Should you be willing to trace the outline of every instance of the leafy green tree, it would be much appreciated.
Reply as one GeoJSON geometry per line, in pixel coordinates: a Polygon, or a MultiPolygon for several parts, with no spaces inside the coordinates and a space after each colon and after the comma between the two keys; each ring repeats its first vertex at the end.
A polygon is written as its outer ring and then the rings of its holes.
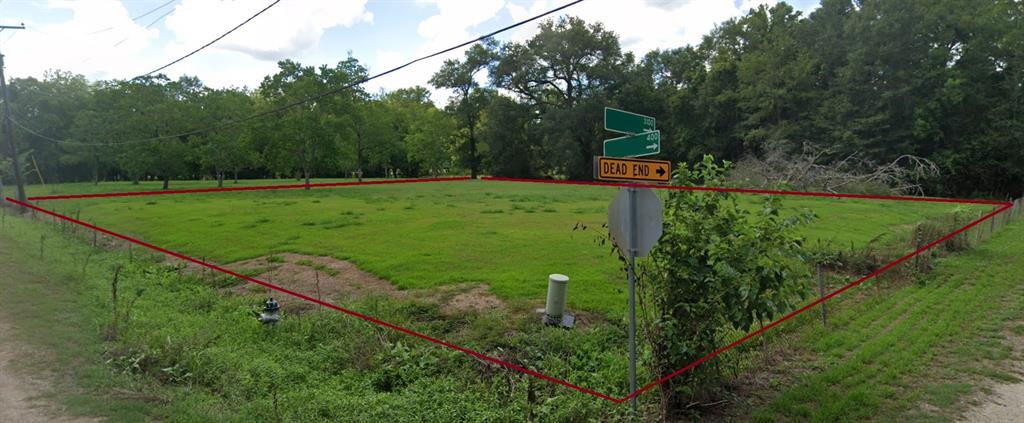
{"type": "MultiPolygon", "coordinates": [[[[340,95],[329,96],[293,107],[276,114],[275,120],[265,125],[270,135],[264,145],[264,157],[272,168],[280,172],[297,171],[307,184],[315,171],[329,173],[337,170],[339,165],[340,147],[344,142],[337,137],[345,121],[338,116],[353,112],[353,90],[342,90],[340,95]]],[[[260,95],[267,100],[266,107],[277,107],[312,97],[329,89],[358,80],[365,75],[365,70],[351,57],[332,68],[325,66],[318,68],[307,66],[289,60],[279,61],[279,72],[265,78],[259,89],[260,95]]]]}
{"type": "Polygon", "coordinates": [[[199,100],[203,114],[202,122],[207,125],[225,125],[223,128],[193,137],[193,146],[201,166],[212,171],[218,182],[218,187],[223,187],[225,174],[229,172],[234,174],[237,183],[237,173],[254,159],[247,140],[249,132],[244,126],[226,124],[250,115],[254,110],[252,99],[246,92],[234,89],[223,89],[219,90],[208,90],[199,100]]]}
{"type": "MultiPolygon", "coordinates": [[[[44,129],[43,133],[50,138],[65,139],[71,138],[71,130],[77,113],[88,105],[91,95],[91,87],[84,76],[55,70],[45,71],[41,80],[34,78],[14,79],[9,86],[10,99],[13,104],[12,110],[13,118],[21,123],[44,129]]],[[[48,174],[50,182],[62,180],[65,175],[71,177],[87,175],[89,171],[86,151],[69,144],[54,143],[45,139],[23,131],[16,127],[18,134],[15,138],[21,144],[19,150],[32,150],[29,161],[31,171],[38,170],[37,178],[30,177],[37,172],[26,173],[30,182],[37,182],[48,174]]]]}
{"type": "Polygon", "coordinates": [[[494,96],[481,116],[481,138],[488,146],[490,166],[495,175],[510,177],[534,177],[538,171],[536,164],[539,160],[540,146],[536,145],[537,137],[530,136],[532,117],[530,107],[505,96],[494,96]]]}
{"type": "Polygon", "coordinates": [[[554,170],[579,179],[591,179],[592,158],[600,149],[603,106],[607,104],[608,91],[619,76],[623,57],[617,36],[599,23],[588,24],[575,16],[542,22],[538,33],[524,43],[509,43],[502,46],[500,53],[501,57],[490,69],[491,81],[496,87],[511,91],[539,111],[546,157],[559,160],[554,170]]]}
{"type": "Polygon", "coordinates": [[[477,79],[477,74],[492,64],[496,59],[496,51],[498,44],[492,40],[488,40],[481,44],[476,44],[466,51],[464,60],[446,60],[442,66],[429,81],[434,87],[454,89],[455,93],[450,102],[448,108],[457,119],[464,141],[459,149],[459,155],[464,165],[470,169],[470,175],[474,180],[480,171],[481,155],[478,146],[478,128],[482,114],[490,100],[495,94],[493,90],[481,89],[477,79]]]}
{"type": "Polygon", "coordinates": [[[436,107],[430,99],[430,93],[424,86],[396,90],[385,95],[382,100],[391,115],[392,136],[401,143],[406,154],[404,165],[400,168],[405,175],[414,176],[424,174],[436,175],[449,170],[452,164],[455,123],[450,115],[444,113],[436,107]]]}

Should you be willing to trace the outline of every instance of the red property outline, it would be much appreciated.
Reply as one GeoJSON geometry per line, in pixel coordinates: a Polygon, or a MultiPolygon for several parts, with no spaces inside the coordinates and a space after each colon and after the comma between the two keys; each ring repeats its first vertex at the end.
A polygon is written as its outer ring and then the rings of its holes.
{"type": "MultiPolygon", "coordinates": [[[[932,248],[1013,207],[1011,202],[923,197],[885,196],[749,189],[616,183],[488,177],[483,177],[487,181],[494,181],[624,187],[646,187],[659,189],[824,197],[995,205],[1001,207],[934,241],[820,298],[815,300],[679,369],[623,397],[618,398],[553,377],[393,324],[251,277],[230,270],[213,264],[52,211],[7,197],[7,201],[159,252],[180,259],[326,307],[366,321],[464,353],[468,355],[603,399],[616,403],[623,403],[678,375],[683,373],[814,307],[932,248]]],[[[459,181],[471,179],[467,177],[416,179],[310,184],[279,185],[159,191],[42,196],[30,197],[28,201],[94,198],[264,190],[335,187],[405,183],[459,181]]]]}

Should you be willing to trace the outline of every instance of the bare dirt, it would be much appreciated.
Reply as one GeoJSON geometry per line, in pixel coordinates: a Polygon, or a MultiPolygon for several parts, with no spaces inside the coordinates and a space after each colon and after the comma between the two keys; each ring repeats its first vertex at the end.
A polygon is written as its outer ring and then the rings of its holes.
{"type": "MultiPolygon", "coordinates": [[[[506,308],[505,304],[490,292],[487,284],[462,283],[427,289],[401,290],[388,281],[361,270],[350,262],[329,257],[322,257],[288,253],[235,262],[225,267],[238,272],[257,273],[254,277],[326,302],[355,300],[374,295],[383,295],[400,299],[418,299],[438,304],[443,313],[453,315],[468,312],[481,312],[506,308]]],[[[274,298],[290,313],[301,313],[315,309],[317,305],[289,295],[279,295],[274,298]]],[[[269,296],[269,289],[255,284],[246,283],[230,289],[238,295],[258,295],[269,296]]]]}
{"type": "Polygon", "coordinates": [[[973,409],[964,416],[963,422],[988,422],[992,423],[999,422],[1018,423],[1024,421],[1024,383],[1006,385],[998,385],[994,387],[992,393],[984,404],[973,409]]]}
{"type": "Polygon", "coordinates": [[[84,418],[75,418],[63,416],[65,411],[43,398],[44,395],[51,390],[50,380],[46,377],[32,376],[18,365],[14,358],[29,356],[35,352],[14,341],[11,327],[0,320],[0,423],[18,423],[55,422],[76,423],[95,422],[99,420],[84,418]]]}
{"type": "MultiPolygon", "coordinates": [[[[991,393],[979,399],[980,404],[968,411],[960,421],[971,423],[987,423],[1008,422],[1017,423],[1024,422],[1024,382],[1010,383],[991,386],[991,393]]],[[[1008,331],[1008,339],[1014,350],[1015,362],[1012,366],[1013,372],[1020,378],[1024,378],[1024,335],[1019,335],[1008,331]]],[[[1014,324],[1024,326],[1024,322],[1017,322],[1014,324]]]]}

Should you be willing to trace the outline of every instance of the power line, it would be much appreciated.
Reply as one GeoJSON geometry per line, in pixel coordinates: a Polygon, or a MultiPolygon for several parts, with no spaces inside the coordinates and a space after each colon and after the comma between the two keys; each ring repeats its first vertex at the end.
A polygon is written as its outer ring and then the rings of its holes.
{"type": "Polygon", "coordinates": [[[424,60],[432,58],[487,39],[499,34],[553,14],[580,3],[585,0],[576,0],[569,3],[499,29],[465,42],[415,59],[390,69],[326,91],[265,111],[241,118],[224,122],[203,128],[176,134],[133,140],[108,143],[84,143],[57,139],[40,134],[11,118],[14,125],[42,139],[53,142],[80,145],[93,145],[98,146],[135,144],[189,136],[233,126],[258,118],[276,113],[335,94],[397,71],[424,60]]]}
{"type": "MultiPolygon", "coordinates": [[[[151,14],[179,0],[169,0],[139,15],[129,18],[133,21],[137,21],[142,18],[151,14]]],[[[116,26],[110,26],[105,28],[90,32],[84,35],[93,35],[109,31],[116,28],[116,26]]]]}
{"type": "Polygon", "coordinates": [[[177,63],[187,58],[213,44],[235,31],[274,6],[282,0],[275,0],[258,12],[245,20],[233,28],[209,42],[179,58],[158,68],[144,74],[136,77],[147,76],[160,71],[177,63]]]}
{"type": "Polygon", "coordinates": [[[142,14],[131,18],[133,22],[155,12],[156,11],[165,7],[170,4],[178,0],[168,0],[168,1],[142,14]]]}
{"type": "MultiPolygon", "coordinates": [[[[156,24],[175,11],[175,9],[171,9],[156,18],[144,27],[144,29],[148,29],[156,24]]],[[[113,45],[113,47],[117,47],[130,38],[130,37],[123,38],[113,45]]],[[[177,1],[173,0],[171,1],[177,1]]]]}

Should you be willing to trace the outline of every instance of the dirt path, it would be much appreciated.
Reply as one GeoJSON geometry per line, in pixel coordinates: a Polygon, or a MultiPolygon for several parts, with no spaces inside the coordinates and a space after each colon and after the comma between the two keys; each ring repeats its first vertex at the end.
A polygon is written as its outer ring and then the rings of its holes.
{"type": "Polygon", "coordinates": [[[18,423],[55,422],[78,423],[95,422],[99,420],[79,418],[71,418],[60,416],[63,411],[49,402],[40,398],[48,390],[47,382],[43,379],[31,377],[20,369],[15,359],[20,356],[33,353],[25,347],[13,341],[12,327],[0,320],[0,423],[18,423]]]}
{"type": "Polygon", "coordinates": [[[1003,422],[1018,423],[1024,421],[1024,382],[1010,385],[998,385],[993,387],[993,393],[985,403],[967,413],[962,421],[972,423],[990,423],[1003,422]]]}
{"type": "MultiPolygon", "coordinates": [[[[991,387],[992,393],[983,399],[980,404],[967,412],[961,422],[970,423],[985,423],[1008,422],[1017,423],[1024,422],[1024,381],[1010,384],[998,384],[991,387]]],[[[1011,365],[1011,371],[1020,378],[1024,376],[1024,335],[1019,332],[1006,331],[1008,342],[1013,350],[1016,362],[1011,365]]],[[[1015,322],[1010,325],[1020,325],[1024,326],[1024,322],[1015,322]]]]}

